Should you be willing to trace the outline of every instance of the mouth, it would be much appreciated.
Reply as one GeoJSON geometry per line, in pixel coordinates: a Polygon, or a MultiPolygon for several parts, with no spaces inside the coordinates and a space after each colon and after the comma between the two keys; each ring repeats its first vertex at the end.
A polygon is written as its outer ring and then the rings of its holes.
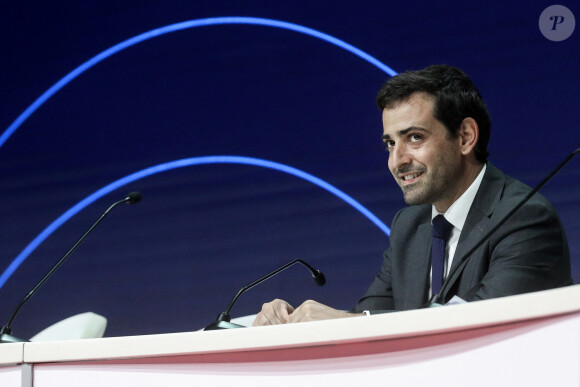
{"type": "Polygon", "coordinates": [[[424,173],[422,172],[414,172],[416,173],[411,173],[400,176],[399,177],[400,180],[402,185],[408,185],[412,184],[417,181],[417,179],[424,173]]]}

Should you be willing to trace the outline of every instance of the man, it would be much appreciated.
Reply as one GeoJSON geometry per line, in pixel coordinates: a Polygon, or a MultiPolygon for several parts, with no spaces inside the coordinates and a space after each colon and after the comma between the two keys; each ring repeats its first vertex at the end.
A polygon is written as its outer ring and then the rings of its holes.
{"type": "Polygon", "coordinates": [[[536,194],[474,251],[470,251],[492,227],[529,193],[530,187],[505,175],[487,161],[490,126],[489,114],[480,94],[470,79],[458,69],[443,64],[397,75],[385,83],[378,94],[377,103],[382,111],[383,131],[382,138],[389,153],[388,165],[393,176],[403,191],[404,199],[411,206],[398,211],[392,223],[389,249],[385,253],[380,272],[352,312],[343,312],[313,301],[307,301],[295,309],[285,301],[275,300],[264,305],[254,322],[254,326],[357,316],[370,313],[421,308],[433,300],[443,304],[455,296],[467,302],[548,289],[572,284],[569,253],[564,231],[556,211],[543,196],[536,194]],[[441,268],[436,267],[436,236],[432,236],[433,222],[446,224],[449,231],[441,245],[441,268]]]}

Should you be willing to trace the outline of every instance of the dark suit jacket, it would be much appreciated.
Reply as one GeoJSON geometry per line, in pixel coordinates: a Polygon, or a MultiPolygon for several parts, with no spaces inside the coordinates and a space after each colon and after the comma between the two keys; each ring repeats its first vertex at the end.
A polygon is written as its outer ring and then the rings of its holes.
{"type": "MultiPolygon", "coordinates": [[[[527,185],[505,175],[488,162],[484,177],[465,222],[447,279],[442,288],[440,302],[444,303],[456,295],[467,301],[487,299],[553,288],[572,284],[569,251],[563,227],[554,208],[544,197],[537,193],[469,256],[465,254],[531,190],[527,185]]],[[[364,296],[355,307],[354,311],[408,310],[426,306],[429,286],[431,243],[431,204],[405,208],[398,212],[392,223],[389,248],[384,254],[384,260],[380,271],[364,296]]]]}

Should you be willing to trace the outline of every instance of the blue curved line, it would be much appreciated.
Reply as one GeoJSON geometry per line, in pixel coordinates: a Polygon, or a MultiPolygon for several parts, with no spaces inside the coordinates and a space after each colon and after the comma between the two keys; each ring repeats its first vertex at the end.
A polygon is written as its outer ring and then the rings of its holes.
{"type": "Polygon", "coordinates": [[[391,76],[397,75],[395,71],[375,58],[361,50],[339,39],[324,33],[304,26],[277,20],[252,17],[217,17],[213,18],[197,19],[173,24],[155,29],[141,34],[126,40],[100,53],[82,64],[69,73],[52,86],[30,105],[6,130],[0,137],[0,148],[13,133],[41,106],[51,97],[79,75],[110,56],[136,44],[161,35],[190,28],[226,24],[247,24],[274,27],[293,31],[315,37],[344,49],[356,55],[377,67],[391,76]]]}
{"type": "Polygon", "coordinates": [[[90,195],[69,209],[42,231],[10,264],[0,277],[0,289],[14,272],[40,244],[63,224],[83,209],[98,199],[119,188],[146,177],[159,173],[178,168],[196,165],[211,164],[242,164],[263,167],[280,171],[295,176],[312,183],[328,191],[349,204],[370,220],[388,236],[390,235],[390,229],[365,207],[347,194],[319,178],[306,172],[287,165],[262,159],[239,156],[215,155],[217,156],[205,156],[182,159],[161,164],[138,171],[113,182],[90,195]]]}

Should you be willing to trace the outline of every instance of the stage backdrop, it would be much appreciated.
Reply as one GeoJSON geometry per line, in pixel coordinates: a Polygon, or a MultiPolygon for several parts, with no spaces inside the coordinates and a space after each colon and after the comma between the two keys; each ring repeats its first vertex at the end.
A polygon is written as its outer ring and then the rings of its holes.
{"type": "MultiPolygon", "coordinates": [[[[380,140],[382,129],[374,98],[382,83],[394,73],[442,62],[460,67],[474,79],[488,104],[493,120],[490,161],[533,187],[568,154],[580,146],[578,127],[580,30],[560,42],[547,38],[540,28],[540,15],[552,3],[544,1],[471,3],[462,1],[409,3],[390,1],[340,2],[333,1],[275,2],[62,1],[4,4],[0,13],[1,70],[0,75],[0,269],[4,274],[0,290],[0,322],[4,324],[19,301],[110,204],[134,190],[143,193],[142,203],[116,208],[23,309],[12,325],[16,336],[28,338],[45,327],[74,314],[92,310],[109,318],[108,336],[162,333],[199,329],[213,320],[241,287],[292,259],[301,258],[327,274],[327,286],[318,288],[303,267],[295,266],[242,296],[232,311],[234,317],[258,312],[262,303],[278,296],[296,304],[310,298],[348,310],[364,292],[380,266],[392,217],[405,203],[387,168],[387,155],[380,140]]],[[[575,282],[580,280],[580,159],[574,160],[542,191],[558,208],[570,242],[575,282]]],[[[557,29],[570,28],[570,14],[553,22],[557,29]]],[[[562,2],[574,15],[580,15],[577,3],[562,2]]]]}

